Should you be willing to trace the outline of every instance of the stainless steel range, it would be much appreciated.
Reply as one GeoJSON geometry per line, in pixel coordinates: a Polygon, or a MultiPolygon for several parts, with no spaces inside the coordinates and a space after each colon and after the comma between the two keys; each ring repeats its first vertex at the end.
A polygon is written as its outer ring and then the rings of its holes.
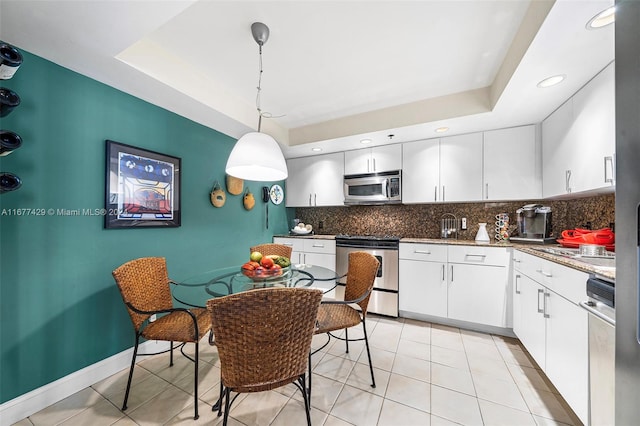
{"type": "MultiPolygon", "coordinates": [[[[336,238],[336,270],[339,276],[348,272],[348,256],[350,252],[363,251],[372,254],[380,261],[380,265],[368,306],[368,312],[394,317],[398,317],[398,268],[399,260],[398,251],[400,238],[396,236],[365,236],[339,235],[336,238]]],[[[344,283],[339,283],[335,295],[341,299],[344,295],[344,283]]]]}

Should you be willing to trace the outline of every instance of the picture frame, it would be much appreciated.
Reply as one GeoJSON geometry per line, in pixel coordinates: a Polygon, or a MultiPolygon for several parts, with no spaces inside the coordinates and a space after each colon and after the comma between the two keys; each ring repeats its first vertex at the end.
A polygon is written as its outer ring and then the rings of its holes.
{"type": "Polygon", "coordinates": [[[181,223],[181,159],[176,157],[106,139],[106,163],[104,229],[164,227],[179,227],[181,223]]]}

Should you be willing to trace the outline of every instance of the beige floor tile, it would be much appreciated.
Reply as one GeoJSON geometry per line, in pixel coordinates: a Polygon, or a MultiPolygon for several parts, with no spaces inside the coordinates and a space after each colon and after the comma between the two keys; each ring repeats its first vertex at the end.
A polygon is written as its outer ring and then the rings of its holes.
{"type": "Polygon", "coordinates": [[[431,413],[435,415],[460,424],[469,425],[483,425],[477,398],[437,386],[431,385],[431,413]]]}
{"type": "Polygon", "coordinates": [[[451,367],[440,364],[432,363],[431,368],[431,383],[439,386],[475,397],[476,395],[475,389],[470,371],[451,367]]]}
{"type": "Polygon", "coordinates": [[[397,355],[403,355],[415,358],[429,361],[431,357],[431,346],[427,344],[408,340],[400,339],[397,349],[397,355]]]}
{"type": "Polygon", "coordinates": [[[430,412],[430,385],[429,383],[413,379],[402,375],[392,374],[389,381],[385,398],[414,408],[426,412],[430,412]]]}
{"type": "Polygon", "coordinates": [[[431,362],[441,364],[460,369],[469,370],[469,365],[465,351],[460,351],[453,349],[442,347],[432,345],[431,350],[431,362]]]}
{"type": "Polygon", "coordinates": [[[88,407],[90,407],[104,399],[98,392],[89,387],[82,390],[30,416],[29,419],[35,426],[46,425],[54,425],[62,422],[83,411],[88,407]]]}
{"type": "Polygon", "coordinates": [[[368,365],[357,363],[354,367],[346,381],[347,385],[382,396],[384,397],[390,375],[390,372],[374,368],[374,375],[376,387],[372,388],[372,382],[370,370],[368,365]]]}
{"type": "Polygon", "coordinates": [[[530,412],[535,415],[545,418],[554,420],[561,423],[572,424],[576,424],[573,420],[572,415],[567,412],[563,404],[559,399],[560,397],[553,393],[526,387],[520,389],[530,412]]]}
{"type": "Polygon", "coordinates": [[[464,351],[465,349],[463,343],[462,338],[458,329],[448,327],[432,325],[431,334],[431,345],[455,350],[460,351],[464,351]]]}
{"type": "MultiPolygon", "coordinates": [[[[275,419],[270,425],[276,426],[306,425],[306,416],[304,402],[292,399],[290,399],[278,414],[275,419]]],[[[328,415],[328,414],[312,407],[311,410],[311,421],[312,425],[322,425],[325,421],[328,415]]]]}
{"type": "Polygon", "coordinates": [[[123,417],[114,423],[113,424],[112,426],[137,426],[137,423],[135,422],[130,418],[126,416],[124,417],[123,417]]]}
{"type": "Polygon", "coordinates": [[[208,425],[216,424],[222,421],[217,416],[217,411],[213,412],[210,405],[200,400],[198,404],[199,416],[198,420],[194,420],[194,413],[193,404],[186,407],[175,416],[168,421],[165,425],[169,426],[180,425],[189,425],[191,426],[208,425]]]}
{"type": "Polygon", "coordinates": [[[508,381],[497,379],[490,375],[479,373],[472,373],[476,394],[479,399],[487,400],[501,405],[506,406],[523,411],[529,411],[528,407],[520,393],[520,392],[514,381],[508,381]]]}
{"type": "Polygon", "coordinates": [[[352,426],[352,424],[334,416],[329,415],[326,420],[323,426],[352,426]]]}
{"type": "MultiPolygon", "coordinates": [[[[345,342],[335,338],[335,343],[329,347],[326,352],[330,354],[338,357],[342,357],[353,361],[357,361],[360,356],[365,349],[365,341],[349,341],[349,353],[346,352],[346,346],[345,342]]],[[[355,333],[349,333],[349,339],[361,338],[352,334],[355,333]]]]}
{"type": "Polygon", "coordinates": [[[472,375],[478,373],[492,376],[496,379],[512,382],[513,379],[507,366],[502,359],[496,359],[491,357],[487,357],[475,354],[468,354],[468,359],[469,367],[472,373],[472,375]]]}
{"type": "Polygon", "coordinates": [[[514,380],[519,387],[523,387],[536,389],[549,392],[557,393],[557,391],[549,381],[541,370],[516,364],[506,364],[514,380]]]}
{"type": "Polygon", "coordinates": [[[413,322],[405,322],[404,327],[403,325],[401,336],[401,340],[408,340],[426,344],[431,344],[431,327],[429,323],[422,323],[415,321],[413,322]]]}
{"type": "Polygon", "coordinates": [[[430,418],[431,426],[458,426],[461,424],[459,423],[453,422],[451,421],[435,415],[431,414],[430,418]]]}
{"type": "Polygon", "coordinates": [[[568,424],[566,423],[558,422],[554,420],[539,416],[535,415],[532,415],[537,426],[568,426],[568,424]]]}
{"type": "Polygon", "coordinates": [[[279,393],[271,391],[264,391],[266,392],[249,393],[242,401],[234,403],[231,407],[230,416],[242,423],[248,425],[269,425],[283,408],[290,399],[279,393]]]}
{"type": "Polygon", "coordinates": [[[505,362],[504,361],[501,353],[498,349],[493,343],[489,344],[472,340],[468,341],[465,341],[464,345],[465,347],[465,351],[468,357],[475,356],[481,356],[498,360],[505,362]]]}
{"type": "Polygon", "coordinates": [[[33,424],[29,419],[28,417],[17,422],[12,424],[11,426],[33,426],[33,424]]]}
{"type": "MultiPolygon", "coordinates": [[[[198,374],[198,392],[199,396],[202,395],[208,391],[213,387],[218,387],[220,380],[220,369],[209,363],[200,363],[198,374]]],[[[193,395],[194,389],[194,374],[190,374],[172,382],[173,384],[183,390],[193,395]]]]}
{"type": "Polygon", "coordinates": [[[370,346],[394,351],[396,350],[402,331],[402,327],[400,326],[383,323],[378,323],[373,331],[368,330],[369,342],[370,346]]]}
{"type": "Polygon", "coordinates": [[[190,405],[193,410],[193,396],[174,386],[169,386],[154,398],[146,402],[133,410],[127,410],[126,414],[136,422],[141,425],[153,425],[162,424],[170,420],[184,409],[190,405]]]}
{"type": "MultiPolygon", "coordinates": [[[[122,393],[122,392],[126,387],[130,368],[126,368],[111,376],[92,385],[91,387],[103,396],[108,399],[116,394],[122,393]]],[[[138,384],[147,379],[153,374],[138,364],[135,366],[132,381],[132,385],[138,384]]]]}
{"type": "Polygon", "coordinates": [[[338,357],[328,354],[327,353],[314,368],[313,373],[324,376],[331,379],[343,382],[346,380],[354,366],[355,362],[344,358],[338,357]]]}
{"type": "Polygon", "coordinates": [[[527,411],[522,411],[500,405],[489,401],[479,400],[480,408],[485,426],[537,426],[531,414],[527,411]]]}
{"type": "Polygon", "coordinates": [[[506,336],[492,335],[494,342],[499,349],[506,348],[510,348],[523,350],[522,346],[517,338],[510,337],[506,336]]]}
{"type": "MultiPolygon", "coordinates": [[[[329,413],[336,401],[345,384],[319,375],[314,374],[312,382],[311,402],[311,406],[324,412],[329,413]]],[[[302,396],[299,391],[292,395],[292,398],[302,402],[302,396]]]]}
{"type": "Polygon", "coordinates": [[[405,426],[430,426],[430,414],[425,412],[393,401],[385,398],[377,425],[378,426],[396,426],[400,425],[405,426]]]}
{"type": "Polygon", "coordinates": [[[95,426],[110,425],[114,423],[125,415],[107,399],[101,399],[81,412],[59,424],[62,426],[81,426],[90,425],[95,426]]]}
{"type": "Polygon", "coordinates": [[[398,354],[395,358],[392,369],[393,373],[402,375],[426,382],[430,382],[431,378],[431,361],[398,354]]]}
{"type": "MultiPolygon", "coordinates": [[[[157,376],[152,375],[139,383],[132,382],[132,385],[130,390],[125,414],[128,414],[141,405],[149,401],[171,385],[171,384],[157,376]]],[[[124,386],[119,392],[108,398],[114,405],[121,408],[123,403],[126,390],[124,386]]]]}
{"type": "Polygon", "coordinates": [[[535,362],[531,359],[527,353],[519,349],[513,348],[499,348],[500,353],[506,364],[512,364],[521,365],[527,367],[535,368],[536,366],[535,362]]]}
{"type": "Polygon", "coordinates": [[[174,354],[174,365],[169,367],[169,359],[167,354],[155,356],[140,363],[140,365],[149,370],[158,376],[170,382],[178,380],[189,375],[194,375],[195,364],[177,351],[174,354]]]}
{"type": "Polygon", "coordinates": [[[378,419],[382,406],[383,398],[368,392],[345,385],[342,390],[334,406],[329,414],[354,425],[359,426],[368,426],[375,425],[378,419]]]}
{"type": "Polygon", "coordinates": [[[491,334],[483,333],[475,331],[461,329],[460,332],[462,339],[465,344],[471,342],[482,343],[491,345],[495,345],[493,338],[491,334]]]}
{"type": "MultiPolygon", "coordinates": [[[[391,371],[396,354],[396,353],[373,347],[370,346],[371,357],[374,368],[381,369],[387,371],[391,371]]],[[[358,363],[367,364],[368,366],[368,359],[366,350],[363,350],[360,355],[358,359],[358,363]]]]}

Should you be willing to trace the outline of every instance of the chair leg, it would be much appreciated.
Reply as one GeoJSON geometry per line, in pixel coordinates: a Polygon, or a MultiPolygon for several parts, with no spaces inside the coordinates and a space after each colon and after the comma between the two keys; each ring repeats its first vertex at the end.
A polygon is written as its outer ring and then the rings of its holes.
{"type": "Polygon", "coordinates": [[[374,373],[372,365],[371,357],[370,352],[368,341],[366,328],[366,324],[364,319],[363,317],[362,323],[364,334],[365,344],[367,352],[369,364],[372,380],[372,385],[370,385],[374,388],[376,387],[375,382],[374,373]]]}
{"type": "Polygon", "coordinates": [[[139,336],[136,332],[136,339],[130,369],[126,390],[122,408],[122,411],[125,411],[127,408],[127,404],[132,378],[135,365],[135,362],[137,354],[139,342],[139,336]]]}
{"type": "Polygon", "coordinates": [[[307,419],[307,426],[311,426],[310,407],[310,395],[307,395],[307,390],[305,389],[306,383],[306,379],[304,374],[300,377],[299,381],[303,395],[304,402],[305,406],[305,410],[307,419]]]}
{"type": "Polygon", "coordinates": [[[170,366],[173,366],[173,341],[170,341],[170,366]]]}
{"type": "Polygon", "coordinates": [[[346,328],[344,329],[345,333],[345,337],[346,349],[346,353],[349,353],[349,348],[348,329],[346,328]]]}
{"type": "Polygon", "coordinates": [[[223,422],[223,426],[227,426],[228,419],[230,408],[230,388],[226,386],[225,391],[225,409],[223,422]]]}
{"type": "Polygon", "coordinates": [[[311,352],[309,352],[308,369],[308,376],[309,374],[308,383],[308,388],[307,392],[310,399],[311,398],[312,380],[312,376],[311,357],[311,352]]]}
{"type": "Polygon", "coordinates": [[[222,414],[222,407],[224,391],[222,380],[220,380],[220,388],[219,397],[217,401],[212,407],[212,411],[218,410],[218,416],[219,418],[222,414]]]}
{"type": "Polygon", "coordinates": [[[199,343],[197,340],[195,343],[195,353],[194,362],[195,366],[194,379],[194,420],[197,420],[199,418],[198,411],[198,371],[199,349],[199,343]]]}

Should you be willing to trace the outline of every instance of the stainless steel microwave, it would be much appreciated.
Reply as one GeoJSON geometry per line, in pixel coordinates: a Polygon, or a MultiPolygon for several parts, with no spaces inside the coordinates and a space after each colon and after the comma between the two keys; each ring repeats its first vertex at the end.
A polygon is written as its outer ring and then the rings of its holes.
{"type": "Polygon", "coordinates": [[[386,204],[401,203],[401,170],[387,172],[345,175],[344,178],[344,189],[345,205],[386,204]]]}

